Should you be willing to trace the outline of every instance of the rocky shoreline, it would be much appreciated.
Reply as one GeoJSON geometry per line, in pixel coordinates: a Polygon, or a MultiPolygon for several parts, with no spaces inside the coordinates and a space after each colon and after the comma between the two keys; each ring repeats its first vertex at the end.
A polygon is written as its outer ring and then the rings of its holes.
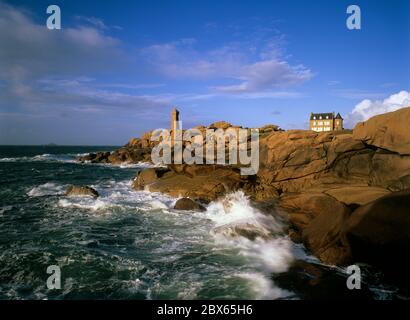
{"type": "MultiPolygon", "coordinates": [[[[410,250],[410,130],[410,107],[378,116],[356,125],[353,131],[319,133],[303,130],[283,131],[274,126],[268,126],[260,134],[260,170],[255,176],[241,176],[237,166],[205,165],[170,165],[165,168],[149,168],[139,172],[133,184],[133,189],[162,192],[177,197],[188,197],[200,203],[206,203],[234,191],[241,189],[261,207],[281,213],[289,222],[289,235],[294,241],[303,243],[314,255],[326,264],[344,266],[355,263],[366,263],[382,268],[393,280],[410,285],[410,277],[407,273],[408,266],[401,256],[410,250]]],[[[138,138],[132,139],[128,144],[112,153],[98,153],[80,157],[80,161],[115,163],[149,161],[152,144],[149,132],[138,138]]],[[[221,121],[218,126],[225,129],[233,126],[221,121]]]]}

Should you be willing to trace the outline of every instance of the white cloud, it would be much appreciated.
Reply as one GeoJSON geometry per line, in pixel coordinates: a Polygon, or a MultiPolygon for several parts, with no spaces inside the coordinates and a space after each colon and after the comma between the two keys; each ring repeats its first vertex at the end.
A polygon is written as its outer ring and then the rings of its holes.
{"type": "Polygon", "coordinates": [[[332,94],[338,97],[342,98],[355,100],[362,99],[379,99],[383,97],[385,93],[379,92],[372,92],[364,90],[356,89],[336,89],[331,91],[332,94]]]}
{"type": "Polygon", "coordinates": [[[238,66],[236,75],[232,77],[243,80],[240,84],[228,86],[220,86],[216,87],[216,90],[228,93],[251,93],[291,86],[293,85],[302,83],[308,80],[312,77],[311,71],[300,65],[296,66],[290,66],[286,61],[272,60],[265,60],[250,65],[238,66]]]}
{"type": "Polygon", "coordinates": [[[122,27],[118,26],[110,26],[105,23],[102,19],[94,17],[80,16],[76,16],[75,18],[79,21],[81,21],[93,26],[99,29],[106,30],[111,29],[122,30],[122,27]]]}
{"type": "Polygon", "coordinates": [[[341,82],[337,80],[330,80],[332,81],[328,81],[328,85],[331,86],[335,86],[341,84],[341,82]]]}
{"type": "Polygon", "coordinates": [[[357,104],[352,111],[346,118],[346,125],[349,127],[354,127],[357,122],[364,121],[376,115],[394,111],[402,108],[410,106],[410,92],[404,90],[394,94],[383,100],[373,100],[366,99],[357,104]]]}
{"type": "Polygon", "coordinates": [[[280,42],[271,39],[255,44],[237,42],[207,50],[195,50],[196,41],[183,39],[177,41],[153,45],[143,49],[142,54],[149,63],[155,67],[157,71],[171,78],[219,80],[218,84],[210,88],[215,92],[233,95],[239,95],[277,90],[282,88],[300,84],[312,78],[314,73],[303,65],[292,65],[282,57],[281,52],[280,42]]]}
{"type": "MultiPolygon", "coordinates": [[[[38,114],[45,112],[56,114],[63,112],[88,112],[93,111],[108,112],[112,109],[122,107],[140,110],[145,113],[144,108],[151,108],[160,104],[144,97],[121,93],[111,90],[100,90],[105,87],[92,78],[79,75],[100,74],[112,74],[129,70],[129,57],[121,48],[121,41],[104,33],[104,23],[96,18],[91,21],[101,29],[81,26],[63,28],[57,31],[48,29],[43,25],[33,22],[30,13],[17,9],[0,1],[0,81],[2,90],[0,92],[0,110],[8,112],[38,114]]],[[[109,84],[105,88],[123,88],[122,85],[109,84]]],[[[134,88],[138,88],[138,84],[134,84],[134,88]]],[[[146,87],[142,83],[141,88],[146,87]]]]}

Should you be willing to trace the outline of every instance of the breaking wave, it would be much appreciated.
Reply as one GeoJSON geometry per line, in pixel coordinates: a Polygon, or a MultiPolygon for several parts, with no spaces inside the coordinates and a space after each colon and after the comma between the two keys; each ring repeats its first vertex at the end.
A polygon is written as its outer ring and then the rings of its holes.
{"type": "Polygon", "coordinates": [[[283,231],[283,225],[272,216],[265,215],[251,205],[250,201],[242,191],[237,191],[226,196],[222,199],[211,203],[208,207],[206,213],[207,218],[211,219],[215,225],[211,232],[214,237],[216,242],[220,245],[238,249],[240,255],[245,257],[255,270],[259,270],[259,273],[242,273],[237,276],[249,280],[252,286],[257,288],[257,299],[273,299],[281,297],[288,296],[289,292],[282,290],[275,286],[270,278],[272,273],[286,272],[295,258],[293,243],[288,238],[283,231]]]}
{"type": "Polygon", "coordinates": [[[31,197],[54,196],[52,195],[62,195],[67,187],[66,185],[59,184],[52,182],[47,182],[47,183],[34,187],[27,192],[27,195],[31,197]]]}
{"type": "Polygon", "coordinates": [[[86,155],[86,153],[70,154],[52,154],[44,153],[46,154],[41,154],[33,156],[12,157],[0,158],[0,162],[54,162],[73,163],[77,162],[76,158],[82,156],[86,155]]]}
{"type": "Polygon", "coordinates": [[[128,180],[119,182],[110,181],[96,185],[90,185],[99,192],[100,196],[96,199],[89,197],[65,197],[58,200],[57,205],[58,207],[67,208],[79,208],[94,211],[106,211],[111,208],[127,209],[133,209],[137,208],[144,211],[159,209],[168,209],[175,200],[174,199],[158,193],[151,193],[144,191],[134,191],[131,186],[132,182],[128,180]]]}
{"type": "MultiPolygon", "coordinates": [[[[163,194],[144,191],[134,191],[131,186],[132,181],[119,181],[109,180],[92,186],[101,194],[97,199],[89,197],[65,197],[63,193],[67,185],[50,182],[32,188],[27,194],[31,197],[50,195],[61,196],[54,200],[54,207],[66,210],[81,210],[102,217],[117,212],[134,212],[138,215],[147,214],[145,224],[165,224],[169,230],[163,235],[158,234],[154,239],[148,239],[142,235],[136,235],[135,245],[140,248],[154,246],[151,252],[156,258],[167,263],[177,263],[203,246],[209,246],[212,254],[224,252],[223,256],[236,257],[242,260],[242,267],[231,270],[229,266],[220,266],[220,276],[226,281],[239,281],[238,285],[247,286],[249,298],[262,299],[275,299],[290,296],[289,292],[276,286],[271,279],[271,273],[286,272],[294,258],[294,248],[292,242],[284,235],[283,225],[272,216],[266,216],[252,206],[249,199],[240,191],[228,195],[222,199],[208,204],[206,212],[189,212],[185,214],[173,209],[176,199],[163,194]]],[[[204,280],[199,279],[193,274],[181,271],[172,275],[173,282],[168,284],[161,275],[157,275],[157,289],[148,286],[149,280],[136,279],[131,285],[145,292],[146,298],[159,298],[159,292],[175,290],[175,282],[179,282],[178,298],[187,299],[197,298],[204,286],[204,280]],[[188,285],[187,281],[193,285],[188,285]]],[[[93,245],[95,241],[91,241],[85,245],[93,245]]],[[[203,266],[213,271],[211,266],[203,266]]],[[[155,268],[152,272],[161,272],[155,268]]]]}

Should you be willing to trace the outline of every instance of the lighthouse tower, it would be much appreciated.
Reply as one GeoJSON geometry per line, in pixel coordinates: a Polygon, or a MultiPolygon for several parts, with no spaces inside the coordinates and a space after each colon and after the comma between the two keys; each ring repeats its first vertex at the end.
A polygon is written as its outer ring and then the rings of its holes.
{"type": "Polygon", "coordinates": [[[175,107],[172,111],[171,116],[171,132],[173,132],[180,129],[179,124],[179,112],[175,107]]]}

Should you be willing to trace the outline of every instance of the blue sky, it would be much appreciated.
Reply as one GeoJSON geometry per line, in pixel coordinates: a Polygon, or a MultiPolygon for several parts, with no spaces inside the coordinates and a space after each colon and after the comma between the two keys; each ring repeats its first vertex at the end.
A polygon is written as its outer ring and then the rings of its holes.
{"type": "Polygon", "coordinates": [[[185,128],[221,120],[253,128],[272,122],[286,129],[306,129],[309,112],[340,112],[349,126],[372,115],[410,105],[410,26],[408,17],[410,1],[393,0],[353,1],[208,1],[202,0],[192,1],[52,1],[62,9],[62,30],[47,30],[46,25],[48,1],[0,1],[0,144],[38,144],[49,143],[85,145],[121,145],[131,138],[151,129],[169,126],[170,111],[174,105],[178,107],[185,128]],[[346,29],[346,9],[352,3],[361,7],[362,30],[346,29]]]}

